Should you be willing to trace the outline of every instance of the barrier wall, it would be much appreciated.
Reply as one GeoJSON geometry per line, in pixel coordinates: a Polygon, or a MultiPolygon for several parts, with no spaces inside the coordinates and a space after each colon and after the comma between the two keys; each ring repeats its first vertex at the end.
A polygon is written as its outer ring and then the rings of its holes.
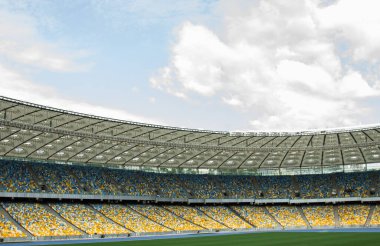
{"type": "Polygon", "coordinates": [[[13,199],[18,198],[38,199],[71,200],[78,200],[82,201],[87,200],[110,201],[146,201],[158,203],[162,202],[196,204],[301,204],[324,203],[333,203],[331,204],[347,202],[380,202],[380,197],[364,197],[330,198],[308,199],[230,199],[202,199],[180,198],[168,198],[149,196],[128,196],[106,195],[75,194],[38,193],[7,192],[0,192],[0,198],[9,198],[13,199]]]}

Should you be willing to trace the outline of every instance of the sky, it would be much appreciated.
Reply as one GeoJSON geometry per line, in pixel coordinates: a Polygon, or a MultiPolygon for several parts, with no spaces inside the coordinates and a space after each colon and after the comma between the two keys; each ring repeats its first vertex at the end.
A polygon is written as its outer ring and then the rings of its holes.
{"type": "Polygon", "coordinates": [[[291,1],[275,0],[46,0],[0,0],[0,95],[26,101],[84,113],[132,121],[181,127],[225,131],[294,131],[371,125],[380,123],[380,65],[380,0],[295,0],[291,1]]]}

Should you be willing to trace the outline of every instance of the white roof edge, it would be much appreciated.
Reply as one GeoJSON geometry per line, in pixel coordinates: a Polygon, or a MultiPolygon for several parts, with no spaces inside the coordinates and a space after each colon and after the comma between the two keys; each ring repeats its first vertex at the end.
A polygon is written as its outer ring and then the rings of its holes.
{"type": "Polygon", "coordinates": [[[227,131],[220,131],[208,130],[192,128],[186,128],[169,126],[152,124],[122,120],[111,118],[106,117],[98,116],[61,109],[29,102],[24,101],[3,96],[0,95],[0,100],[12,102],[28,106],[36,107],[57,112],[62,112],[67,114],[74,115],[96,119],[106,120],[108,121],[129,124],[138,125],[144,127],[152,127],[156,128],[169,129],[181,131],[186,131],[208,133],[223,134],[227,134],[233,136],[255,136],[253,135],[262,136],[290,136],[309,135],[313,135],[335,133],[340,133],[373,129],[380,128],[380,123],[362,125],[342,127],[335,128],[319,129],[298,130],[290,131],[227,131]]]}
{"type": "Polygon", "coordinates": [[[375,124],[370,124],[351,126],[342,127],[330,128],[321,129],[315,128],[317,129],[300,130],[288,131],[274,130],[269,132],[267,131],[233,131],[229,133],[232,135],[245,135],[249,136],[249,134],[266,135],[274,135],[278,136],[287,135],[312,135],[334,133],[340,133],[356,131],[368,130],[378,128],[380,128],[380,123],[373,123],[375,124]]]}

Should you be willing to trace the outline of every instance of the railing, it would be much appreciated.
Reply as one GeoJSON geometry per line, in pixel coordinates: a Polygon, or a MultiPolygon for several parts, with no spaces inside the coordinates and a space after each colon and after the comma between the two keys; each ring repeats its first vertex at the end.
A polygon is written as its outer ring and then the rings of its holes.
{"type": "Polygon", "coordinates": [[[178,174],[201,175],[207,174],[208,175],[222,175],[255,176],[278,176],[313,175],[339,173],[344,173],[363,172],[376,171],[380,170],[380,163],[357,164],[347,165],[320,166],[318,167],[298,167],[276,168],[254,169],[216,169],[194,168],[170,167],[156,167],[134,166],[121,166],[113,165],[109,166],[101,163],[76,163],[62,161],[48,160],[41,160],[37,159],[20,157],[0,156],[0,160],[21,162],[29,164],[31,163],[42,164],[54,164],[71,166],[100,167],[118,170],[138,171],[143,172],[166,174],[178,174]]]}
{"type": "Polygon", "coordinates": [[[240,199],[236,198],[214,199],[204,199],[182,198],[169,198],[153,196],[139,196],[117,195],[105,195],[83,194],[66,194],[44,193],[9,192],[0,192],[0,198],[22,199],[33,199],[68,200],[91,201],[89,200],[106,201],[147,201],[157,203],[176,203],[199,204],[271,204],[301,204],[324,203],[329,203],[333,204],[337,203],[354,202],[380,202],[380,197],[357,197],[335,198],[326,198],[304,199],[240,199]]]}

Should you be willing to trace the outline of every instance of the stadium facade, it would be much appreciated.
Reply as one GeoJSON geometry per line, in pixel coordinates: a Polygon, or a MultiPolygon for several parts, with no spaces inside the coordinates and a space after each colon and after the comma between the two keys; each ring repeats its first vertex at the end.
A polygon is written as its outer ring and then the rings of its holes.
{"type": "Polygon", "coordinates": [[[260,230],[306,228],[375,227],[380,226],[380,126],[363,128],[317,131],[271,133],[267,132],[224,132],[187,129],[130,122],[76,113],[6,98],[0,96],[0,239],[7,241],[39,239],[85,237],[120,237],[159,233],[204,232],[226,230],[260,230]]]}

